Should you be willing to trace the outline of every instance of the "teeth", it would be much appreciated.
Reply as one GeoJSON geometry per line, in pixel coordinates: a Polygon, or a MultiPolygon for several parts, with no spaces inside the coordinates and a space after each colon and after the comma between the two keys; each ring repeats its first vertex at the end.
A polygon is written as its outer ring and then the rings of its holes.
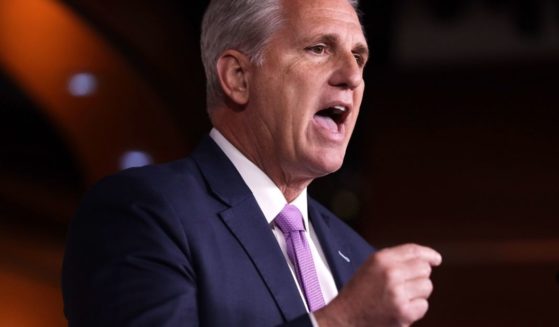
{"type": "Polygon", "coordinates": [[[344,106],[338,105],[331,107],[333,108],[340,111],[345,112],[347,110],[344,106]]]}

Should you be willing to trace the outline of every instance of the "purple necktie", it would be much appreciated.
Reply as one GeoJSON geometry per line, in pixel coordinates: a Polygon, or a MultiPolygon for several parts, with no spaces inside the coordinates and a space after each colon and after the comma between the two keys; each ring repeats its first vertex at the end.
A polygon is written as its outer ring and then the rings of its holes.
{"type": "Polygon", "coordinates": [[[305,237],[305,229],[303,223],[303,218],[301,212],[293,205],[287,204],[274,220],[276,224],[284,234],[286,242],[288,256],[293,264],[298,281],[303,290],[310,312],[317,310],[324,306],[324,299],[320,287],[310,248],[305,237]]]}

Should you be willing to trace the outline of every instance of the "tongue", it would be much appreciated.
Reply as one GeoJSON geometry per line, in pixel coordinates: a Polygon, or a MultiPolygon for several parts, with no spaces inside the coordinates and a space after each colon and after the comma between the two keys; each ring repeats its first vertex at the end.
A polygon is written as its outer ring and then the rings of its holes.
{"type": "Polygon", "coordinates": [[[329,117],[325,116],[317,115],[315,115],[315,119],[318,124],[322,127],[332,132],[338,132],[338,127],[335,121],[329,117]]]}

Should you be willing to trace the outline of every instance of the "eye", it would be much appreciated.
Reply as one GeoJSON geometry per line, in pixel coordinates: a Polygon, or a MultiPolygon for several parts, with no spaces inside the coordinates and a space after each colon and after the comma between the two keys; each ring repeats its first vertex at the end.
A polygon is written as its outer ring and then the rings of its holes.
{"type": "Polygon", "coordinates": [[[364,68],[366,65],[368,61],[369,57],[368,51],[356,51],[358,52],[353,52],[353,55],[358,65],[362,68],[364,68]]]}
{"type": "Polygon", "coordinates": [[[328,47],[324,44],[317,44],[319,45],[314,45],[307,48],[305,49],[313,53],[318,55],[322,55],[326,52],[327,48],[328,47]]]}
{"type": "Polygon", "coordinates": [[[363,66],[365,64],[365,60],[362,55],[358,54],[354,54],[354,57],[359,66],[363,66]]]}

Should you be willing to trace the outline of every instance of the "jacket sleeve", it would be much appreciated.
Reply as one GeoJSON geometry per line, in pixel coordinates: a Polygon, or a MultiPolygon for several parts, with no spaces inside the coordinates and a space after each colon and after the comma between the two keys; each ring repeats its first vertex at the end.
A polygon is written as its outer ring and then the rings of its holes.
{"type": "Polygon", "coordinates": [[[198,317],[195,273],[191,264],[188,244],[172,207],[163,196],[138,179],[122,174],[103,180],[88,193],[70,226],[63,265],[62,286],[65,313],[70,326],[185,326],[198,326],[198,317]]]}

